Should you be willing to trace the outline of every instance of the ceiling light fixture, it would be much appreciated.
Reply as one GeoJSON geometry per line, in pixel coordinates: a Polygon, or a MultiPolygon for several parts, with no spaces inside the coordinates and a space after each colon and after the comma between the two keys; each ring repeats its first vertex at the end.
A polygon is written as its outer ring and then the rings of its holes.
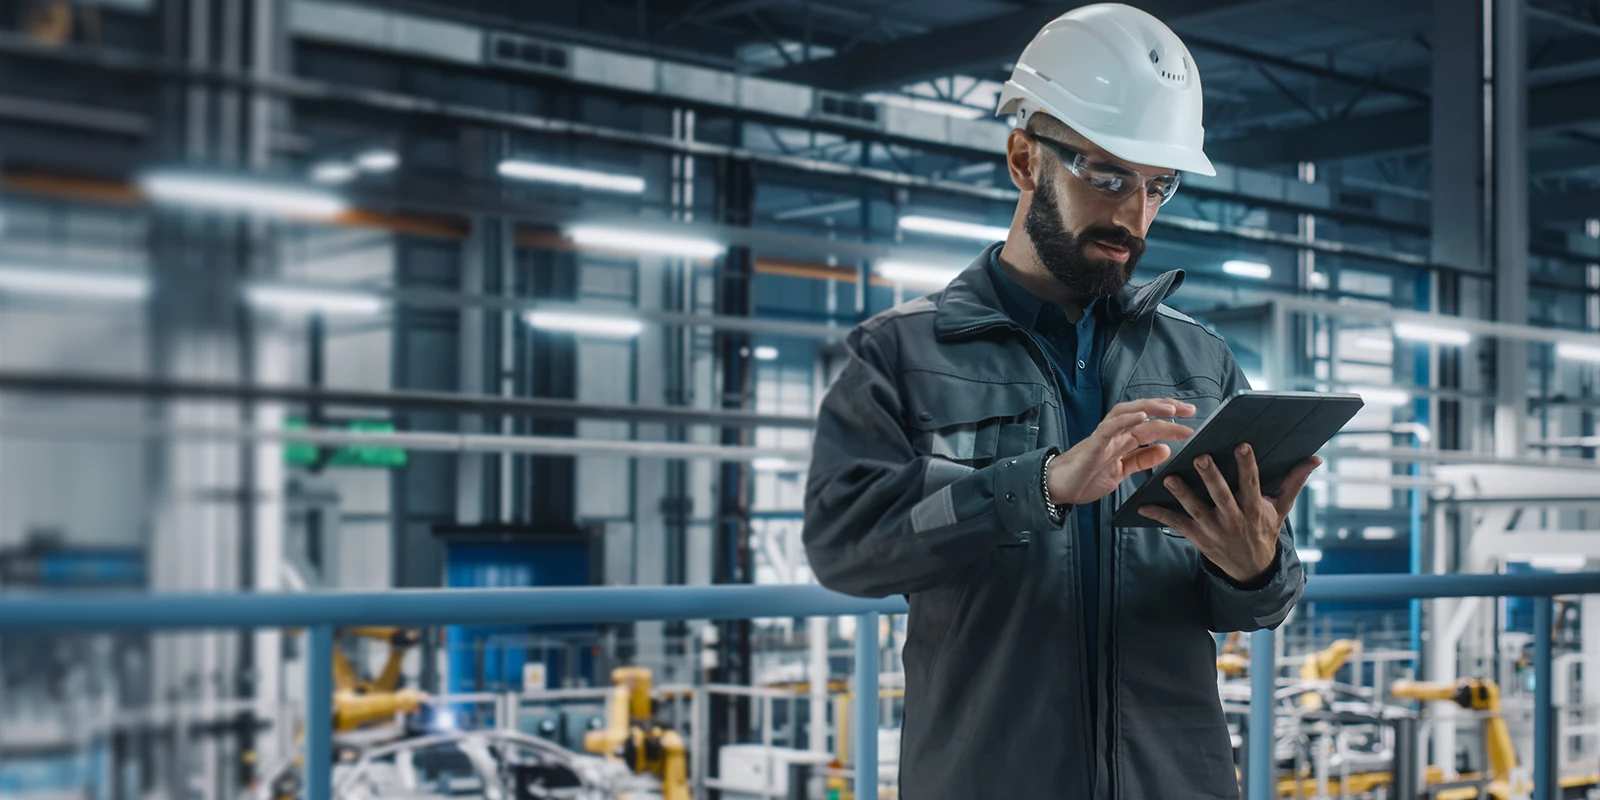
{"type": "Polygon", "coordinates": [[[899,218],[899,225],[902,230],[935,235],[977,240],[988,242],[1002,241],[1008,238],[1009,229],[1004,227],[985,225],[929,216],[908,215],[899,218]]]}
{"type": "Polygon", "coordinates": [[[288,313],[317,313],[327,315],[372,315],[381,312],[385,306],[383,298],[367,292],[331,287],[296,286],[281,284],[254,284],[246,287],[245,296],[247,303],[255,308],[288,313]]]}
{"type": "Polygon", "coordinates": [[[705,238],[647,232],[617,227],[586,225],[576,225],[566,229],[566,235],[576,244],[597,249],[674,256],[697,259],[711,259],[721,256],[727,250],[725,245],[705,238]]]}
{"type": "Polygon", "coordinates": [[[1238,260],[1230,260],[1224,262],[1222,266],[1224,272],[1238,276],[1261,280],[1270,279],[1272,272],[1271,268],[1268,264],[1238,260]]]}
{"type": "Polygon", "coordinates": [[[315,163],[310,171],[310,177],[314,182],[333,185],[341,184],[352,180],[356,174],[356,169],[348,163],[333,161],[315,163]]]}
{"type": "Polygon", "coordinates": [[[934,288],[940,288],[946,285],[960,273],[961,268],[896,260],[886,260],[877,263],[875,269],[879,277],[892,282],[934,288]]]}
{"type": "Polygon", "coordinates": [[[196,206],[203,209],[307,217],[331,217],[346,209],[346,202],[338,196],[323,190],[303,186],[261,180],[168,171],[147,173],[140,180],[141,189],[154,201],[176,205],[196,206]]]}
{"type": "Polygon", "coordinates": [[[621,339],[637,337],[644,330],[644,323],[637,318],[593,314],[588,312],[541,310],[528,311],[525,318],[531,326],[543,330],[621,339]]]}
{"type": "Polygon", "coordinates": [[[1398,338],[1415,341],[1455,346],[1463,346],[1471,343],[1472,337],[1469,331],[1408,322],[1396,322],[1393,327],[1394,335],[1398,338]]]}
{"type": "Polygon", "coordinates": [[[76,298],[99,300],[139,301],[149,295],[150,282],[147,276],[135,274],[65,270],[16,265],[0,265],[0,293],[76,298]]]}
{"type": "Polygon", "coordinates": [[[386,172],[391,171],[397,167],[399,163],[398,155],[394,151],[385,149],[375,149],[364,152],[357,156],[356,163],[361,169],[371,172],[386,172]]]}
{"type": "Polygon", "coordinates": [[[515,159],[508,159],[499,163],[497,170],[501,176],[519,180],[549,183],[630,194],[640,194],[646,189],[644,178],[638,176],[597,171],[515,159]]]}
{"type": "Polygon", "coordinates": [[[1600,345],[1591,345],[1569,342],[1557,342],[1555,346],[1555,352],[1558,357],[1574,360],[1600,362],[1600,345]]]}

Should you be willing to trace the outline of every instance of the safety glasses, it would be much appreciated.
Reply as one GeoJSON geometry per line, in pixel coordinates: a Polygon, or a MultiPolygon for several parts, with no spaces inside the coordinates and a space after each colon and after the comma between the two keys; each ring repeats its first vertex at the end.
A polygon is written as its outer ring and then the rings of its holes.
{"type": "Polygon", "coordinates": [[[1178,173],[1147,178],[1134,171],[1111,163],[1092,161],[1082,152],[1063,143],[1028,133],[1030,138],[1054,154],[1068,171],[1104,196],[1117,201],[1124,200],[1141,190],[1148,206],[1159,207],[1171,199],[1180,184],[1178,173]]]}

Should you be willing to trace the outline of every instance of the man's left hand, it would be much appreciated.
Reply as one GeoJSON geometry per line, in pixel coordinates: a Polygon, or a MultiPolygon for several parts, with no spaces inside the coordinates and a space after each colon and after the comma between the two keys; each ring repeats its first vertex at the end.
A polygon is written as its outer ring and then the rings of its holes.
{"type": "Polygon", "coordinates": [[[1258,468],[1250,445],[1236,447],[1240,488],[1236,496],[1209,455],[1196,458],[1195,465],[1211,496],[1210,505],[1177,477],[1167,478],[1166,485],[1188,514],[1183,514],[1155,506],[1140,507],[1140,514],[1182,534],[1213,563],[1237,583],[1246,584],[1259,579],[1272,565],[1277,552],[1279,533],[1295,501],[1312,473],[1323,461],[1315,456],[1295,465],[1274,496],[1266,496],[1261,492],[1258,468]]]}

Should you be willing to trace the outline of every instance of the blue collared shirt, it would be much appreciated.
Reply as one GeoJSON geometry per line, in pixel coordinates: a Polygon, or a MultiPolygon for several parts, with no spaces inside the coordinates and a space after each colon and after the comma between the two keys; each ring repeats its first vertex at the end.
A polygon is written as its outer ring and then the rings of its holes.
{"type": "MultiPolygon", "coordinates": [[[[998,264],[998,247],[988,263],[991,276],[1007,315],[1034,338],[1053,367],[1064,409],[1067,440],[1062,451],[1077,445],[1095,430],[1105,415],[1100,373],[1107,339],[1107,302],[1100,298],[1091,303],[1078,323],[1071,323],[1064,308],[1034,295],[1011,278],[998,264]]],[[[1078,560],[1088,672],[1091,686],[1097,685],[1099,515],[1096,503],[1084,503],[1071,509],[1076,516],[1080,556],[1078,560]]]]}

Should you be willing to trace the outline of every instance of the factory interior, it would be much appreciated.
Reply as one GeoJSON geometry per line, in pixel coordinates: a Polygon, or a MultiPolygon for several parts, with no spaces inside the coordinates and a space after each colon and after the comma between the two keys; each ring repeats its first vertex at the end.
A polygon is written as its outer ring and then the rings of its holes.
{"type": "MultiPolygon", "coordinates": [[[[1000,91],[1040,27],[1084,3],[1012,0],[0,0],[0,797],[9,800],[836,799],[898,798],[906,703],[906,597],[850,598],[820,586],[806,558],[807,483],[818,410],[861,322],[940,290],[992,243],[1007,239],[1020,193],[1008,171],[1000,91]]],[[[1579,0],[1133,0],[1183,39],[1203,80],[1205,148],[1216,175],[1188,174],[1154,220],[1133,284],[1184,271],[1166,307],[1226,341],[1253,390],[1359,394],[1362,409],[1332,438],[1289,519],[1307,593],[1272,630],[1214,633],[1216,689],[1243,798],[1600,798],[1600,347],[1600,2],[1579,0]]]]}

